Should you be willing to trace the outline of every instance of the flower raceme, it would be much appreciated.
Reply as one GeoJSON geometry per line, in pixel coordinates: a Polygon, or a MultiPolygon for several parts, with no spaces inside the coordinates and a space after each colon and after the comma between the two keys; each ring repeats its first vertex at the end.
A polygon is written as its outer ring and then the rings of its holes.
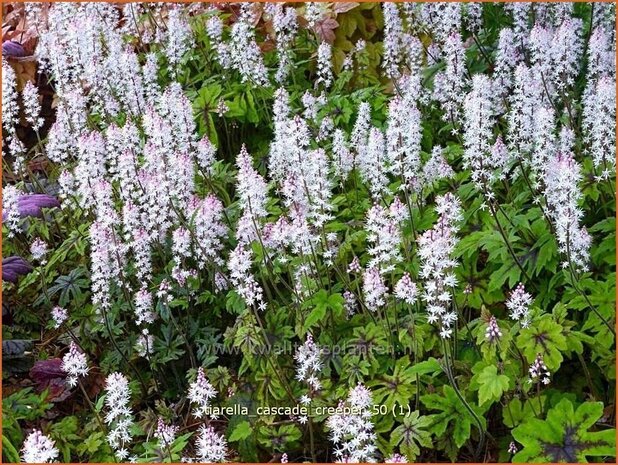
{"type": "Polygon", "coordinates": [[[122,374],[117,372],[111,374],[107,377],[105,386],[106,392],[105,404],[107,408],[105,421],[109,429],[107,439],[109,444],[114,450],[116,455],[119,460],[127,460],[129,453],[127,447],[132,440],[133,415],[131,407],[131,394],[128,379],[122,374]]]}
{"type": "Polygon", "coordinates": [[[436,199],[437,206],[436,210],[440,216],[434,227],[421,235],[418,240],[419,247],[418,251],[421,262],[420,276],[423,281],[424,292],[422,298],[426,304],[429,322],[438,325],[441,337],[448,338],[452,335],[452,327],[457,320],[457,314],[452,307],[452,292],[457,284],[457,280],[453,272],[458,263],[452,257],[455,246],[458,240],[456,234],[459,229],[462,213],[459,199],[452,194],[449,193],[436,199]]]}
{"type": "Polygon", "coordinates": [[[305,342],[297,351],[294,357],[297,363],[297,369],[296,378],[300,381],[305,381],[313,391],[318,391],[322,386],[316,376],[322,370],[321,349],[314,341],[312,336],[308,335],[305,342]]]}
{"type": "Polygon", "coordinates": [[[69,352],[63,357],[61,367],[63,371],[67,374],[67,384],[72,387],[78,386],[79,378],[86,376],[89,370],[87,361],[87,357],[72,340],[69,347],[69,352]]]}
{"type": "Polygon", "coordinates": [[[375,444],[376,436],[371,418],[371,408],[373,404],[371,393],[363,384],[359,384],[351,389],[345,402],[340,402],[339,407],[344,410],[347,406],[351,413],[338,413],[329,417],[326,422],[330,432],[330,439],[335,445],[334,453],[338,463],[356,463],[367,462],[371,463],[376,461],[375,454],[376,448],[375,444]]]}
{"type": "Polygon", "coordinates": [[[582,179],[581,167],[571,153],[557,153],[549,162],[545,172],[544,180],[548,214],[554,223],[560,252],[566,257],[563,267],[573,266],[577,269],[586,270],[588,265],[589,251],[591,243],[591,238],[585,227],[580,226],[580,221],[584,213],[579,205],[582,195],[577,183],[582,179]]]}
{"type": "Polygon", "coordinates": [[[209,463],[224,462],[227,455],[227,444],[225,438],[215,431],[213,427],[202,425],[199,431],[195,447],[196,449],[196,458],[194,461],[197,463],[209,463]]]}
{"type": "Polygon", "coordinates": [[[59,451],[55,446],[55,442],[48,437],[42,434],[41,431],[35,430],[27,436],[23,445],[21,458],[24,463],[46,463],[53,462],[59,455],[59,451]]]}
{"type": "Polygon", "coordinates": [[[510,312],[511,319],[519,321],[523,328],[529,327],[530,322],[529,309],[533,300],[532,295],[526,292],[523,284],[519,283],[517,287],[512,291],[506,303],[506,307],[510,312]]]}
{"type": "Polygon", "coordinates": [[[207,379],[204,372],[203,368],[199,367],[195,382],[191,383],[187,396],[190,402],[196,405],[196,407],[193,413],[196,418],[201,418],[206,415],[206,411],[210,404],[210,400],[216,396],[217,392],[207,379]]]}

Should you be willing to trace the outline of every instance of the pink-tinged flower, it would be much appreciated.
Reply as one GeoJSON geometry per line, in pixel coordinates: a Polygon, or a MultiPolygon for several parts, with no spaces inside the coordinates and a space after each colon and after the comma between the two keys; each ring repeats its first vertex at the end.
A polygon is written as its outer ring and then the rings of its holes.
{"type": "Polygon", "coordinates": [[[30,248],[30,252],[33,260],[38,261],[43,265],[48,261],[45,258],[49,250],[47,244],[42,240],[40,238],[36,238],[31,244],[30,248]]]}
{"type": "Polygon", "coordinates": [[[99,132],[92,131],[81,136],[77,141],[78,151],[78,163],[74,171],[75,177],[77,184],[77,192],[81,207],[88,210],[98,207],[95,198],[95,189],[103,186],[108,175],[106,163],[108,154],[104,138],[99,132]]]}
{"type": "Polygon", "coordinates": [[[288,463],[288,457],[287,453],[283,453],[280,460],[281,463],[288,463]]]}
{"type": "Polygon", "coordinates": [[[435,76],[433,98],[438,101],[443,112],[443,120],[451,124],[459,122],[461,118],[461,110],[466,97],[465,88],[468,82],[465,73],[465,50],[462,39],[461,34],[458,32],[449,34],[444,45],[444,53],[446,64],[445,70],[440,72],[435,76]]]}
{"type": "Polygon", "coordinates": [[[72,340],[69,347],[69,351],[63,356],[61,368],[67,375],[67,382],[70,387],[75,387],[77,384],[80,377],[86,376],[89,370],[87,363],[87,357],[72,340]]]}
{"type": "Polygon", "coordinates": [[[52,462],[59,456],[59,452],[55,445],[55,441],[44,435],[38,429],[29,434],[24,442],[21,452],[21,458],[24,463],[47,463],[52,462]]]}
{"type": "Polygon", "coordinates": [[[418,290],[416,285],[411,279],[409,273],[405,273],[402,277],[397,283],[394,288],[394,293],[397,298],[405,302],[410,305],[412,305],[416,302],[418,294],[418,290]]]}
{"type": "Polygon", "coordinates": [[[215,160],[216,147],[212,143],[206,135],[197,143],[197,158],[198,166],[207,174],[212,174],[213,168],[213,164],[215,160]]]}
{"type": "Polygon", "coordinates": [[[526,292],[523,284],[519,283],[517,287],[512,291],[506,303],[506,307],[510,312],[510,318],[514,320],[519,321],[524,328],[528,327],[530,322],[530,306],[533,300],[532,295],[526,292]]]}
{"type": "Polygon", "coordinates": [[[108,430],[107,441],[114,451],[116,456],[119,460],[124,461],[128,456],[127,445],[132,441],[133,415],[130,403],[130,391],[128,379],[121,373],[116,372],[107,376],[105,385],[106,395],[105,400],[106,412],[105,421],[108,426],[108,430]]]}
{"type": "Polygon", "coordinates": [[[356,312],[358,305],[357,298],[353,293],[347,290],[343,293],[344,301],[344,307],[349,318],[351,316],[356,312]]]}
{"type": "Polygon", "coordinates": [[[443,148],[439,146],[435,146],[432,150],[431,156],[424,165],[422,169],[422,177],[423,187],[427,187],[431,186],[439,180],[451,178],[456,174],[443,156],[443,148]]]}
{"type": "Polygon", "coordinates": [[[276,47],[278,59],[278,68],[275,77],[278,83],[283,83],[291,70],[293,65],[293,53],[292,46],[298,30],[297,12],[295,8],[291,7],[286,7],[282,4],[276,3],[265,4],[270,6],[270,13],[272,17],[273,27],[275,34],[276,47]]]}
{"type": "Polygon", "coordinates": [[[613,34],[609,28],[599,25],[593,29],[592,33],[589,38],[588,49],[587,48],[588,58],[586,78],[589,84],[595,85],[598,78],[604,76],[610,76],[615,68],[615,58],[613,34]]]}
{"type": "Polygon", "coordinates": [[[385,463],[409,463],[409,462],[406,456],[396,453],[395,453],[385,459],[385,463]]]}
{"type": "Polygon", "coordinates": [[[118,281],[121,272],[120,267],[124,255],[122,250],[116,242],[112,228],[96,220],[90,227],[91,263],[91,287],[93,294],[93,302],[97,307],[97,313],[101,310],[106,310],[111,306],[110,295],[111,284],[118,281]]]}
{"type": "MultiPolygon", "coordinates": [[[[286,177],[283,181],[281,189],[284,199],[284,204],[289,210],[289,216],[293,221],[302,222],[320,227],[332,218],[331,212],[333,208],[330,201],[332,193],[332,183],[328,175],[329,168],[325,151],[321,149],[315,150],[300,150],[289,162],[289,169],[286,177]]],[[[300,117],[295,120],[300,123],[300,117]]]]}
{"type": "Polygon", "coordinates": [[[199,432],[195,446],[198,463],[215,463],[225,461],[227,453],[227,444],[224,437],[216,432],[213,427],[202,425],[199,432]]]}
{"type": "Polygon", "coordinates": [[[489,322],[487,326],[485,335],[487,340],[492,343],[498,340],[502,335],[502,333],[498,325],[497,320],[495,316],[491,316],[489,322]]]}
{"type": "Polygon", "coordinates": [[[275,92],[272,113],[273,111],[274,138],[270,146],[268,164],[268,170],[270,177],[278,181],[282,180],[288,169],[288,161],[290,158],[290,151],[294,151],[299,149],[299,147],[291,147],[289,137],[291,122],[290,114],[291,112],[289,101],[289,93],[283,88],[278,88],[275,92]]]}
{"type": "Polygon", "coordinates": [[[315,82],[316,89],[321,84],[325,89],[329,88],[333,81],[332,62],[332,46],[327,42],[322,41],[320,44],[317,51],[317,78],[315,82]]]}
{"type": "Polygon", "coordinates": [[[308,334],[305,343],[298,348],[294,356],[297,365],[296,370],[296,378],[300,381],[304,381],[308,383],[312,391],[317,391],[322,387],[316,375],[322,370],[321,351],[320,347],[313,341],[312,335],[308,334]]]}
{"type": "Polygon", "coordinates": [[[193,414],[196,418],[200,418],[204,417],[210,404],[210,400],[216,396],[217,392],[206,377],[202,366],[198,370],[196,381],[190,384],[190,385],[187,397],[192,404],[196,404],[196,408],[194,409],[193,414]]]}
{"type": "MultiPolygon", "coordinates": [[[[146,56],[145,62],[141,69],[142,81],[144,88],[144,97],[148,105],[153,105],[160,96],[161,89],[157,81],[159,68],[157,54],[154,52],[148,52],[146,56]]],[[[130,5],[129,3],[124,5],[130,5]]]]}
{"type": "Polygon", "coordinates": [[[344,131],[340,129],[336,129],[333,133],[332,146],[333,157],[332,162],[333,170],[335,177],[339,178],[342,182],[346,180],[354,167],[354,155],[349,148],[346,140],[344,131]]]}
{"type": "Polygon", "coordinates": [[[223,41],[223,32],[224,26],[223,22],[219,16],[213,16],[206,22],[206,32],[210,41],[212,49],[214,50],[216,59],[224,69],[230,69],[232,65],[231,49],[229,44],[223,41]]]}
{"type": "Polygon", "coordinates": [[[199,266],[203,267],[210,261],[218,265],[223,265],[223,261],[220,255],[223,247],[222,241],[228,230],[223,222],[224,212],[224,208],[221,201],[211,194],[202,200],[194,196],[189,205],[189,212],[196,242],[195,251],[196,256],[199,266]]]}
{"type": "Polygon", "coordinates": [[[483,7],[482,3],[471,2],[465,4],[465,17],[467,29],[474,32],[479,32],[483,25],[483,19],[482,15],[483,11],[483,7]]]}
{"type": "Polygon", "coordinates": [[[508,447],[508,448],[507,452],[510,454],[516,454],[518,451],[518,449],[513,441],[511,441],[508,447]]]}
{"type": "Polygon", "coordinates": [[[253,25],[252,4],[242,4],[239,18],[233,23],[231,31],[231,39],[229,46],[231,61],[231,67],[239,72],[241,77],[241,82],[251,82],[258,86],[263,86],[268,84],[268,75],[267,70],[264,64],[261,51],[255,40],[255,31],[253,25]]]}
{"type": "Polygon", "coordinates": [[[68,319],[68,311],[60,306],[56,306],[52,309],[51,314],[54,328],[57,329],[68,319]]]}
{"type": "Polygon", "coordinates": [[[369,132],[371,127],[371,108],[368,102],[362,102],[359,106],[357,117],[353,128],[350,141],[351,145],[355,150],[357,155],[362,151],[367,144],[369,136],[369,132]]]}
{"type": "Polygon", "coordinates": [[[173,300],[173,296],[171,294],[172,287],[170,282],[166,279],[163,279],[160,284],[157,292],[157,296],[162,302],[167,303],[171,302],[173,300]]]}
{"type": "Polygon", "coordinates": [[[245,301],[248,306],[257,305],[262,308],[263,303],[263,291],[261,287],[257,282],[251,272],[252,260],[252,251],[246,250],[242,244],[239,244],[230,254],[228,262],[228,268],[230,271],[230,277],[232,284],[238,293],[245,301]]]}
{"type": "Polygon", "coordinates": [[[36,86],[31,81],[27,81],[22,91],[22,95],[24,107],[25,119],[31,126],[33,130],[37,131],[42,127],[44,120],[40,117],[41,107],[38,92],[36,86]]]}
{"type": "Polygon", "coordinates": [[[215,273],[214,280],[214,284],[216,292],[221,292],[227,290],[229,287],[229,281],[227,277],[224,273],[220,271],[216,271],[215,273]]]}
{"type": "MultiPolygon", "coordinates": [[[[152,274],[152,261],[151,240],[145,228],[139,227],[136,222],[136,227],[131,229],[133,237],[130,242],[130,246],[133,251],[133,255],[136,271],[136,276],[139,282],[147,282],[150,278],[152,274]]],[[[127,206],[130,204],[125,204],[125,214],[127,211],[127,206]]]]}
{"type": "Polygon", "coordinates": [[[573,85],[581,66],[583,49],[582,20],[578,18],[566,17],[555,30],[552,38],[551,47],[551,74],[547,77],[552,79],[555,86],[558,91],[564,91],[573,85]]]}
{"type": "Polygon", "coordinates": [[[386,143],[384,133],[376,127],[372,127],[369,131],[369,134],[367,143],[358,147],[357,164],[363,181],[367,183],[373,198],[376,199],[382,194],[388,192],[388,185],[389,181],[388,174],[391,168],[391,162],[386,149],[386,143]]]}
{"type": "Polygon", "coordinates": [[[490,191],[492,183],[496,180],[500,166],[496,166],[490,156],[492,149],[491,139],[493,138],[494,112],[493,108],[491,83],[488,76],[478,74],[473,76],[473,89],[466,97],[464,108],[465,123],[464,130],[464,168],[471,170],[473,181],[478,188],[484,191],[490,191]]]}
{"type": "Polygon", "coordinates": [[[21,191],[16,187],[10,184],[4,187],[3,186],[2,199],[2,216],[3,224],[7,226],[9,231],[7,237],[12,238],[16,233],[21,231],[20,222],[21,216],[19,206],[19,200],[23,197],[21,191]]]}
{"type": "Polygon", "coordinates": [[[550,383],[550,373],[548,369],[543,360],[543,356],[539,353],[536,358],[534,362],[530,365],[529,371],[530,377],[529,382],[532,383],[539,380],[542,384],[546,385],[550,383]]]}
{"type": "Polygon", "coordinates": [[[165,48],[165,52],[169,65],[170,70],[175,72],[176,68],[184,54],[192,47],[193,41],[193,33],[188,22],[187,18],[183,16],[183,10],[179,8],[169,8],[166,28],[167,34],[165,48]]]}
{"type": "Polygon", "coordinates": [[[615,129],[616,119],[616,80],[604,75],[592,88],[584,102],[583,123],[585,138],[590,147],[589,151],[592,156],[593,163],[597,172],[601,173],[597,179],[609,179],[615,171],[616,135],[615,129]]]}
{"type": "Polygon", "coordinates": [[[219,117],[223,117],[229,110],[229,108],[224,99],[220,98],[217,104],[216,111],[216,112],[219,117]]]}
{"type": "Polygon", "coordinates": [[[171,277],[177,282],[180,287],[184,286],[189,278],[196,279],[198,275],[196,270],[191,268],[185,269],[179,265],[175,265],[172,270],[171,277]]]}
{"type": "Polygon", "coordinates": [[[135,316],[136,318],[135,323],[138,325],[154,323],[155,316],[153,309],[153,302],[152,295],[147,288],[143,287],[136,293],[134,303],[135,316]]]}
{"type": "Polygon", "coordinates": [[[381,272],[376,268],[367,268],[363,274],[363,291],[365,303],[368,309],[372,311],[376,311],[387,303],[385,299],[388,294],[388,288],[385,284],[381,272]]]}
{"type": "Polygon", "coordinates": [[[360,273],[362,270],[362,266],[361,268],[360,262],[357,256],[355,256],[348,266],[348,273],[360,273]]]}
{"type": "Polygon", "coordinates": [[[14,69],[3,57],[2,62],[2,124],[4,129],[9,133],[10,137],[15,137],[15,125],[18,124],[19,112],[16,75],[14,69]]]}
{"type": "MultiPolygon", "coordinates": [[[[521,159],[526,160],[524,154],[532,150],[536,137],[537,112],[544,106],[543,94],[544,90],[543,82],[537,71],[523,63],[519,63],[513,71],[513,86],[512,93],[507,97],[510,109],[507,115],[508,130],[507,139],[510,150],[521,159]]],[[[548,132],[554,131],[552,126],[548,132]]],[[[543,137],[548,135],[543,133],[543,137]]]]}
{"type": "Polygon", "coordinates": [[[371,418],[371,408],[373,404],[371,392],[363,384],[359,384],[350,391],[346,402],[340,402],[339,408],[349,407],[351,413],[338,413],[329,417],[326,423],[330,433],[329,437],[335,446],[334,454],[338,462],[358,463],[375,461],[375,453],[377,449],[375,444],[376,436],[371,418]]]}
{"type": "Polygon", "coordinates": [[[534,120],[533,147],[531,161],[531,169],[534,183],[534,187],[538,187],[543,178],[544,172],[548,165],[549,160],[554,156],[558,144],[556,134],[555,136],[556,120],[554,110],[549,106],[539,106],[535,111],[534,120]]]}
{"type": "Polygon", "coordinates": [[[369,408],[372,404],[372,396],[371,391],[362,384],[359,384],[351,390],[349,394],[348,401],[352,406],[360,408],[369,408]]]}
{"type": "Polygon", "coordinates": [[[172,251],[174,255],[174,259],[178,266],[183,263],[183,259],[191,257],[191,236],[190,231],[183,227],[180,227],[173,231],[172,238],[172,251]]]}
{"type": "Polygon", "coordinates": [[[547,205],[547,213],[554,223],[555,227],[555,232],[559,247],[559,251],[566,256],[565,266],[572,265],[575,269],[586,270],[589,257],[589,250],[591,243],[591,238],[585,227],[578,225],[584,213],[579,205],[582,194],[578,186],[581,176],[581,168],[571,153],[557,153],[549,162],[544,174],[545,194],[547,205]]]}
{"type": "Polygon", "coordinates": [[[243,145],[236,161],[238,169],[237,180],[237,191],[239,199],[239,204],[243,211],[243,216],[239,222],[237,233],[237,238],[242,241],[249,242],[255,238],[257,234],[256,227],[259,227],[260,219],[267,216],[266,206],[267,198],[267,185],[265,179],[252,167],[252,160],[243,143],[243,145]]]}
{"type": "Polygon", "coordinates": [[[304,17],[307,22],[309,27],[312,29],[316,28],[324,18],[325,9],[321,2],[307,2],[305,5],[304,17]]]}
{"type": "Polygon", "coordinates": [[[421,261],[420,277],[424,282],[424,290],[423,299],[426,303],[429,323],[439,324],[441,338],[449,338],[452,332],[452,326],[457,320],[457,314],[451,307],[451,293],[457,282],[453,270],[457,265],[457,261],[452,258],[453,251],[458,241],[456,234],[458,230],[458,224],[462,216],[460,202],[453,194],[448,193],[436,199],[437,205],[436,210],[440,216],[432,229],[425,232],[418,238],[419,254],[421,261]]]}
{"type": "Polygon", "coordinates": [[[155,432],[154,437],[158,439],[159,443],[162,448],[166,448],[174,442],[176,435],[179,430],[179,426],[169,425],[165,424],[165,423],[161,417],[159,417],[157,423],[157,427],[155,432]]]}
{"type": "Polygon", "coordinates": [[[417,103],[420,97],[419,89],[421,88],[420,75],[416,73],[400,79],[401,95],[393,98],[389,104],[386,134],[387,151],[392,165],[391,171],[396,176],[400,176],[405,185],[401,186],[403,190],[406,186],[412,186],[420,169],[420,157],[422,133],[421,120],[421,114],[417,103]]]}
{"type": "Polygon", "coordinates": [[[401,19],[399,15],[398,7],[396,3],[384,2],[382,6],[384,17],[384,48],[383,61],[382,65],[385,70],[385,74],[390,78],[398,78],[400,75],[400,64],[403,53],[403,27],[401,19]]]}
{"type": "Polygon", "coordinates": [[[513,87],[513,72],[522,59],[523,55],[521,54],[512,28],[502,28],[499,34],[498,45],[493,75],[492,87],[500,99],[504,99],[513,87]]]}
{"type": "MultiPolygon", "coordinates": [[[[368,253],[373,257],[369,262],[368,266],[374,268],[378,268],[383,275],[393,270],[396,263],[402,260],[400,249],[401,239],[400,222],[397,217],[399,215],[392,215],[390,211],[376,203],[371,207],[367,213],[366,229],[368,233],[366,238],[369,243],[368,253]]],[[[393,211],[399,213],[396,207],[393,211]]]]}
{"type": "Polygon", "coordinates": [[[138,337],[134,347],[139,356],[143,357],[147,357],[154,353],[154,336],[150,334],[147,328],[143,328],[142,333],[138,337]]]}

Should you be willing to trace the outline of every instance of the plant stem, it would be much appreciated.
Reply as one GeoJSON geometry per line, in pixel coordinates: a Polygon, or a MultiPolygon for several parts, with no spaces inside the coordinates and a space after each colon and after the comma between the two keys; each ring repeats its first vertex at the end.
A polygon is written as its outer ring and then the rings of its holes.
{"type": "Polygon", "coordinates": [[[482,450],[485,444],[486,434],[485,427],[476,413],[465,399],[458,386],[452,372],[452,362],[449,356],[448,346],[443,338],[442,340],[443,348],[445,359],[445,371],[450,383],[458,397],[475,421],[478,429],[480,438],[474,455],[475,461],[479,458],[482,450]]]}

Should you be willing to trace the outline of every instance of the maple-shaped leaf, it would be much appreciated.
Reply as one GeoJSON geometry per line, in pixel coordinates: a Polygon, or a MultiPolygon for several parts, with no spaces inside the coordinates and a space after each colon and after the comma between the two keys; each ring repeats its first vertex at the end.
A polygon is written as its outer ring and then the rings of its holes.
{"type": "Polygon", "coordinates": [[[540,396],[527,399],[522,402],[520,399],[515,398],[510,401],[502,411],[503,423],[509,428],[513,428],[523,423],[528,419],[535,416],[537,412],[542,411],[546,402],[546,396],[540,396]]]}
{"type": "MultiPolygon", "coordinates": [[[[429,415],[429,417],[432,421],[430,430],[438,437],[444,435],[449,425],[452,429],[452,436],[458,449],[470,438],[471,426],[475,420],[452,387],[448,385],[443,385],[443,392],[444,396],[437,394],[430,394],[421,397],[421,400],[427,408],[440,411],[440,413],[429,415]]],[[[482,423],[485,429],[485,420],[482,415],[483,410],[472,403],[470,406],[482,423]]]]}
{"type": "Polygon", "coordinates": [[[333,11],[337,14],[341,14],[349,11],[359,6],[359,2],[334,2],[333,5],[333,11]]]}
{"type": "Polygon", "coordinates": [[[390,410],[396,405],[405,405],[411,398],[415,396],[416,388],[416,378],[412,367],[410,367],[408,362],[407,357],[403,357],[396,362],[392,375],[386,373],[376,380],[368,383],[368,386],[372,388],[373,395],[376,402],[384,405],[390,410]]]}
{"type": "Polygon", "coordinates": [[[562,352],[568,349],[566,338],[563,333],[563,326],[555,322],[551,315],[546,314],[533,323],[530,327],[522,330],[517,340],[517,345],[524,354],[528,362],[531,363],[536,359],[537,354],[541,354],[545,363],[550,371],[554,372],[558,369],[563,360],[562,352]]]}
{"type": "Polygon", "coordinates": [[[409,416],[405,417],[402,424],[393,430],[391,437],[391,442],[393,446],[399,446],[401,452],[410,462],[420,455],[420,446],[429,448],[433,447],[430,434],[427,429],[433,421],[427,416],[419,416],[419,411],[414,411],[409,416]]]}
{"type": "Polygon", "coordinates": [[[586,402],[582,404],[575,410],[570,400],[562,399],[557,405],[548,411],[546,420],[531,418],[512,430],[512,436],[523,446],[522,450],[513,457],[513,463],[533,462],[540,463],[551,462],[588,463],[588,457],[615,457],[616,429],[610,429],[599,431],[588,431],[603,415],[603,404],[599,402],[586,402]]]}
{"type": "Polygon", "coordinates": [[[497,367],[493,365],[489,365],[473,377],[472,381],[478,384],[479,405],[483,405],[490,400],[490,404],[501,399],[503,393],[509,389],[509,377],[502,374],[498,374],[497,367]]]}
{"type": "Polygon", "coordinates": [[[318,22],[315,26],[315,31],[318,36],[321,40],[332,44],[336,38],[334,31],[339,25],[339,24],[335,19],[331,18],[326,18],[323,20],[318,22]]]}

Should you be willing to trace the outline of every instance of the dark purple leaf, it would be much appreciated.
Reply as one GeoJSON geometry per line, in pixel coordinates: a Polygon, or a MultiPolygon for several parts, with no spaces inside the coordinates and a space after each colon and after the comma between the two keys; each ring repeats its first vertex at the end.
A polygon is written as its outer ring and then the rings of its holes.
{"type": "Polygon", "coordinates": [[[30,371],[30,376],[37,386],[37,391],[41,391],[45,389],[49,389],[49,399],[52,401],[61,401],[67,398],[70,394],[70,389],[68,389],[66,382],[66,374],[61,367],[62,361],[59,357],[54,359],[40,360],[36,362],[30,371]]]}
{"type": "Polygon", "coordinates": [[[32,270],[32,266],[22,258],[17,256],[12,256],[2,260],[2,277],[3,281],[11,282],[16,283],[19,276],[28,274],[32,270]]]}
{"type": "MultiPolygon", "coordinates": [[[[51,208],[60,206],[60,202],[55,197],[45,194],[32,194],[28,195],[19,196],[18,203],[18,210],[21,217],[26,217],[30,216],[37,217],[42,217],[42,208],[51,208]]],[[[6,212],[3,212],[3,220],[6,220],[6,212]]]]}
{"type": "Polygon", "coordinates": [[[42,216],[41,208],[47,208],[60,207],[60,202],[55,197],[45,194],[31,194],[19,198],[18,203],[18,208],[21,216],[42,216]]]}
{"type": "Polygon", "coordinates": [[[55,378],[66,378],[66,373],[61,369],[62,359],[58,358],[54,358],[50,359],[36,361],[30,372],[30,377],[38,384],[44,384],[55,378]]]}
{"type": "Polygon", "coordinates": [[[24,355],[26,351],[31,350],[33,346],[33,341],[29,340],[14,339],[2,340],[2,357],[20,357],[24,355]]]}
{"type": "Polygon", "coordinates": [[[62,378],[53,378],[49,383],[47,387],[49,395],[48,399],[52,402],[60,402],[66,399],[71,395],[71,391],[66,382],[66,379],[62,378]]]}
{"type": "Polygon", "coordinates": [[[15,41],[10,40],[2,43],[2,53],[3,57],[22,57],[26,55],[26,53],[22,45],[15,41]]]}

